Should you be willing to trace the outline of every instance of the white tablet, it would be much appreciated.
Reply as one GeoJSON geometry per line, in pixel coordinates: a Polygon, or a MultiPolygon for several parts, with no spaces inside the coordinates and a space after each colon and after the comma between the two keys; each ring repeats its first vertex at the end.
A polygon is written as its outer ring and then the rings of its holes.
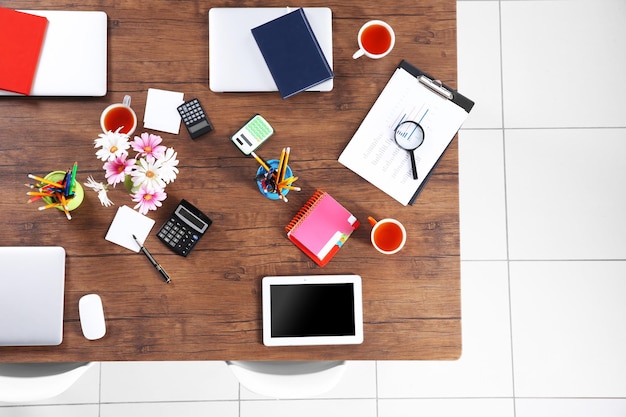
{"type": "Polygon", "coordinates": [[[358,344],[363,343],[362,290],[361,277],[357,275],[321,275],[317,276],[265,276],[262,281],[263,335],[263,345],[270,346],[321,345],[358,344]]]}

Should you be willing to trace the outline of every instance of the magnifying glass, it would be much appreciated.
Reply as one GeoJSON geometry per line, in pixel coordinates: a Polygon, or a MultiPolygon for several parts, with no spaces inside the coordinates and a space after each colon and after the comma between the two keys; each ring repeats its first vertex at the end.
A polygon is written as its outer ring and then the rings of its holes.
{"type": "Polygon", "coordinates": [[[421,146],[424,140],[424,131],[420,124],[414,121],[404,121],[395,128],[395,141],[399,147],[409,152],[412,166],[413,179],[418,179],[418,175],[416,167],[414,152],[419,146],[421,146]]]}

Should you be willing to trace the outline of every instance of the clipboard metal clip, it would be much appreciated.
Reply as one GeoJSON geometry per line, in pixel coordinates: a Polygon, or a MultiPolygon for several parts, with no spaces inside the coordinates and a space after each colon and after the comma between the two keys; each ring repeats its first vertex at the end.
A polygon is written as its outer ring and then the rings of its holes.
{"type": "Polygon", "coordinates": [[[425,76],[422,75],[418,77],[419,82],[424,85],[428,88],[437,93],[443,97],[449,100],[453,100],[453,93],[449,91],[449,90],[445,88],[440,80],[432,80],[425,76]]]}

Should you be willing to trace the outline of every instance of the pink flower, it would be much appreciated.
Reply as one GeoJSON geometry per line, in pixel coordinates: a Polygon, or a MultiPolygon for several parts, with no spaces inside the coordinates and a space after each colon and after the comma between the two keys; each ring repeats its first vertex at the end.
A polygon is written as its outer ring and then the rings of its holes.
{"type": "Polygon", "coordinates": [[[112,185],[119,183],[124,181],[127,174],[130,174],[131,170],[135,163],[135,159],[127,159],[128,153],[123,151],[119,156],[107,162],[102,166],[105,171],[105,177],[108,183],[112,185]]]}
{"type": "Polygon", "coordinates": [[[140,188],[134,195],[131,195],[132,201],[139,203],[133,208],[138,210],[140,213],[145,215],[150,210],[155,210],[162,205],[162,201],[166,199],[167,195],[162,188],[156,190],[149,188],[144,184],[140,188]]]}
{"type": "Polygon", "coordinates": [[[143,156],[152,156],[157,159],[161,158],[165,154],[166,147],[162,145],[158,145],[163,141],[161,137],[157,135],[151,134],[145,132],[141,134],[141,137],[135,136],[132,146],[133,150],[139,153],[143,156]]]}

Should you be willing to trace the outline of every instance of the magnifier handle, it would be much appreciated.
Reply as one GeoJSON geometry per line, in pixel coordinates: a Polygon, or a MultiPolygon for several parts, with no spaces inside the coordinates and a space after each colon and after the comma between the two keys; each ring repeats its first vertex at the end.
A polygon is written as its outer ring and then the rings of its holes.
{"type": "Polygon", "coordinates": [[[410,155],[411,163],[412,167],[413,179],[418,179],[418,174],[416,166],[415,156],[414,155],[414,151],[409,151],[410,155]]]}

